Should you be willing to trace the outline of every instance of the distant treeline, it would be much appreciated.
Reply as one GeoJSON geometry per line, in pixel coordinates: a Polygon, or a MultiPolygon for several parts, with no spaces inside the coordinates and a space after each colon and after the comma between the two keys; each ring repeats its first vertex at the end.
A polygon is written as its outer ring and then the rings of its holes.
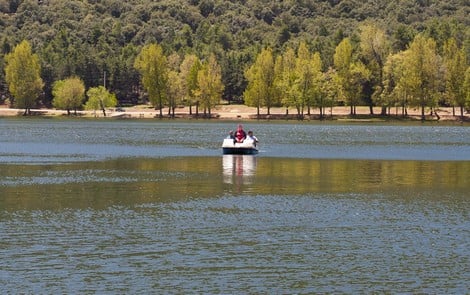
{"type": "MultiPolygon", "coordinates": [[[[387,106],[399,104],[416,104],[420,106],[432,106],[436,103],[462,106],[455,96],[456,89],[449,95],[450,87],[460,87],[460,96],[469,96],[464,86],[465,70],[456,81],[446,81],[451,62],[449,56],[458,52],[464,56],[460,61],[467,70],[470,53],[470,8],[465,0],[438,1],[434,0],[366,0],[280,0],[276,1],[258,0],[227,1],[217,0],[165,0],[161,1],[143,0],[69,0],[0,0],[0,69],[6,68],[6,57],[23,40],[28,41],[39,60],[40,74],[43,84],[40,102],[47,106],[52,106],[54,82],[78,76],[84,83],[86,89],[103,85],[116,96],[119,104],[133,104],[153,100],[143,81],[142,71],[135,62],[145,45],[156,44],[162,48],[169,70],[179,71],[182,63],[189,56],[195,56],[203,64],[215,59],[221,72],[222,98],[231,101],[242,101],[247,98],[247,104],[270,107],[271,103],[254,94],[253,86],[258,80],[252,71],[262,51],[269,50],[273,57],[302,59],[299,49],[304,46],[312,58],[319,58],[320,72],[329,74],[324,79],[335,80],[335,89],[324,90],[337,95],[338,100],[352,106],[360,104],[387,106]],[[414,60],[405,53],[427,52],[436,58],[428,75],[432,75],[432,86],[425,73],[412,83],[406,83],[404,78],[411,78],[410,73],[405,73],[398,66],[400,62],[414,60]],[[380,44],[366,43],[367,32],[381,38],[380,44]],[[339,60],[341,54],[350,60],[339,60]],[[411,49],[412,45],[425,47],[411,49]]],[[[272,104],[295,106],[300,115],[307,109],[330,103],[319,89],[300,89],[300,78],[283,73],[283,82],[277,84],[277,90],[286,95],[272,104]]],[[[0,73],[0,100],[12,99],[3,69],[0,73]]],[[[158,106],[171,106],[177,103],[197,104],[194,98],[182,97],[182,101],[169,101],[170,96],[164,96],[158,106]]],[[[195,99],[201,99],[202,92],[194,91],[195,99]]]]}

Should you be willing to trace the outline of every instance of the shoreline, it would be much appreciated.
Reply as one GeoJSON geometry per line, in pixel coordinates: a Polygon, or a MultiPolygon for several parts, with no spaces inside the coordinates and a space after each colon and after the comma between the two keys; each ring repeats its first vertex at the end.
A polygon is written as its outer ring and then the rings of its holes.
{"type": "MultiPolygon", "coordinates": [[[[319,109],[312,109],[309,116],[305,113],[303,119],[298,118],[296,110],[291,107],[287,112],[286,108],[275,107],[270,109],[270,115],[267,115],[267,108],[261,108],[259,119],[255,107],[233,104],[235,105],[220,105],[214,108],[211,112],[211,119],[216,120],[238,120],[242,121],[249,120],[285,120],[308,121],[333,121],[356,122],[421,121],[421,111],[418,109],[407,109],[408,115],[403,117],[400,112],[394,107],[390,115],[384,116],[380,115],[380,107],[374,107],[374,115],[371,115],[369,107],[365,106],[360,106],[356,107],[356,115],[350,115],[350,107],[346,106],[339,106],[331,108],[327,108],[323,118],[320,118],[319,109]]],[[[139,106],[126,107],[119,111],[112,109],[106,110],[108,116],[104,117],[102,111],[77,111],[77,115],[73,114],[67,116],[67,111],[45,108],[35,109],[31,109],[32,115],[29,117],[69,117],[73,118],[132,119],[154,119],[159,118],[160,112],[152,107],[145,105],[137,105],[139,106]]],[[[437,111],[438,116],[432,115],[427,111],[425,122],[434,122],[436,121],[466,123],[470,122],[470,114],[465,113],[463,118],[459,116],[458,109],[454,117],[452,108],[438,108],[437,111]]],[[[188,107],[180,107],[175,110],[175,119],[209,119],[199,110],[199,116],[195,116],[195,107],[192,108],[192,115],[188,107]]],[[[0,117],[22,117],[25,109],[14,109],[4,105],[0,107],[0,117]]],[[[163,119],[167,119],[171,118],[168,114],[168,107],[163,110],[163,119]]]]}

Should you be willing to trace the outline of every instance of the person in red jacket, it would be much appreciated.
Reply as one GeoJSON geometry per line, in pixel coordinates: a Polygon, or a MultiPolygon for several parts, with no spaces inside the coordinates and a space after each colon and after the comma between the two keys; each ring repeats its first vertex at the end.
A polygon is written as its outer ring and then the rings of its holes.
{"type": "Polygon", "coordinates": [[[235,133],[235,138],[236,142],[242,142],[244,141],[246,137],[246,133],[243,129],[242,125],[240,124],[239,124],[237,129],[235,133]]]}

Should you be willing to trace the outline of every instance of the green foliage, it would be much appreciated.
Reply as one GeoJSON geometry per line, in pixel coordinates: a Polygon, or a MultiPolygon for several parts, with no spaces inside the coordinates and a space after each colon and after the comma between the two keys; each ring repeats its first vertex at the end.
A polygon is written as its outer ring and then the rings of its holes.
{"type": "Polygon", "coordinates": [[[35,104],[43,88],[43,83],[40,74],[40,70],[39,57],[35,54],[33,54],[29,42],[24,41],[15,47],[12,53],[6,55],[5,79],[9,86],[9,91],[13,96],[15,104],[18,108],[24,108],[27,114],[35,104]]]}
{"type": "Polygon", "coordinates": [[[163,52],[163,50],[161,46],[157,44],[149,44],[151,45],[144,46],[135,61],[134,66],[141,74],[142,83],[149,96],[149,99],[153,106],[157,107],[160,111],[160,117],[163,117],[162,111],[164,103],[166,99],[166,94],[168,78],[168,70],[167,59],[163,52]]]}
{"type": "MultiPolygon", "coordinates": [[[[149,44],[160,44],[167,57],[175,52],[183,59],[188,54],[196,54],[200,60],[207,60],[211,54],[215,54],[221,67],[225,99],[240,101],[247,86],[245,72],[252,64],[262,48],[272,48],[274,56],[282,55],[290,48],[297,49],[301,42],[305,42],[311,53],[318,52],[322,59],[323,71],[333,66],[335,49],[344,38],[349,38],[353,49],[353,61],[360,59],[372,73],[369,85],[364,85],[364,99],[370,101],[374,89],[374,102],[382,106],[380,91],[385,88],[381,85],[380,66],[389,43],[392,54],[406,50],[417,34],[422,33],[427,37],[435,40],[438,54],[443,55],[443,46],[449,37],[454,38],[458,46],[470,56],[470,22],[466,3],[460,0],[438,1],[334,0],[276,1],[168,0],[157,1],[147,0],[118,1],[114,0],[88,1],[75,0],[65,1],[52,0],[44,1],[2,0],[0,4],[0,62],[15,44],[27,39],[38,54],[41,67],[41,76],[45,84],[43,102],[48,106],[52,98],[52,86],[55,81],[74,76],[80,77],[87,88],[105,84],[122,103],[136,103],[142,94],[139,72],[133,65],[142,47],[149,44]],[[380,55],[380,60],[363,46],[365,38],[360,33],[365,31],[364,26],[369,26],[387,29],[375,35],[385,34],[384,47],[374,47],[372,53],[380,55]]],[[[170,104],[162,94],[161,105],[170,104]]],[[[188,96],[184,99],[191,105],[194,99],[188,96]]],[[[5,84],[5,77],[0,76],[0,85],[5,84]]],[[[5,87],[0,87],[0,95],[4,95],[5,87]]]]}
{"type": "Polygon", "coordinates": [[[469,110],[470,108],[470,67],[467,67],[467,69],[465,73],[464,81],[463,92],[465,95],[466,106],[469,110]]]}
{"type": "Polygon", "coordinates": [[[421,114],[423,121],[425,118],[425,108],[437,106],[438,91],[441,85],[442,79],[440,69],[441,61],[436,51],[436,44],[434,40],[418,34],[405,54],[405,59],[404,64],[407,66],[403,68],[403,76],[407,78],[402,80],[406,80],[403,86],[410,95],[412,100],[410,102],[413,106],[421,107],[421,114]]]}
{"type": "Polygon", "coordinates": [[[198,87],[195,91],[195,96],[198,97],[200,102],[203,107],[205,112],[207,111],[210,119],[211,109],[216,106],[220,102],[224,88],[221,78],[221,69],[214,55],[211,55],[207,61],[203,63],[201,68],[198,72],[197,79],[198,83],[198,87]]]}
{"type": "Polygon", "coordinates": [[[83,101],[85,97],[85,87],[84,83],[80,78],[76,77],[73,77],[63,80],[56,81],[53,86],[52,92],[54,98],[52,102],[54,107],[58,109],[62,109],[67,110],[68,114],[70,114],[70,110],[76,110],[82,106],[83,101]]]}
{"type": "Polygon", "coordinates": [[[85,109],[94,111],[98,110],[102,111],[104,116],[106,116],[106,108],[112,107],[116,106],[118,102],[116,96],[108,91],[104,86],[94,87],[90,88],[87,92],[88,99],[85,105],[85,109]]]}
{"type": "Polygon", "coordinates": [[[244,94],[245,104],[249,106],[253,106],[257,107],[257,114],[259,115],[260,107],[264,106],[267,107],[267,113],[270,114],[270,109],[273,105],[273,95],[274,87],[273,89],[274,79],[274,60],[273,53],[271,48],[267,48],[262,50],[256,59],[254,64],[247,70],[245,74],[248,81],[248,85],[244,94]]]}
{"type": "Polygon", "coordinates": [[[196,98],[194,93],[198,87],[197,76],[198,73],[201,68],[201,63],[199,59],[196,55],[192,54],[186,54],[180,66],[180,74],[183,91],[182,97],[186,104],[190,106],[190,113],[192,114],[191,106],[195,103],[196,98]]]}
{"type": "Polygon", "coordinates": [[[449,103],[460,108],[461,117],[462,116],[466,105],[466,95],[464,86],[465,80],[461,77],[465,77],[465,73],[468,67],[466,55],[464,49],[459,49],[456,43],[455,39],[450,39],[445,43],[444,50],[444,59],[443,59],[445,67],[445,93],[449,103]]]}

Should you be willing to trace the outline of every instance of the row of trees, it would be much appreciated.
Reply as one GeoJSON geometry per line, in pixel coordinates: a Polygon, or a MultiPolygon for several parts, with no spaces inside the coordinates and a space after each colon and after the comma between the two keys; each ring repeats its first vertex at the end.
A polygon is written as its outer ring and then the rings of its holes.
{"type": "MultiPolygon", "coordinates": [[[[470,52],[468,6],[461,0],[438,1],[434,0],[401,0],[397,1],[381,0],[330,0],[275,1],[257,0],[229,1],[219,0],[95,0],[91,1],[75,0],[0,0],[0,69],[5,68],[5,55],[23,40],[28,40],[38,56],[44,88],[40,99],[42,105],[52,106],[54,82],[74,76],[80,77],[88,88],[106,84],[107,89],[114,93],[121,104],[135,104],[145,101],[141,88],[141,77],[134,65],[135,59],[145,44],[160,44],[166,56],[176,52],[183,59],[188,54],[194,54],[201,60],[207,60],[210,55],[214,54],[221,68],[222,81],[224,85],[223,97],[230,101],[241,101],[247,85],[245,70],[252,65],[261,48],[272,48],[274,55],[280,55],[289,48],[297,48],[300,41],[305,41],[309,50],[320,53],[324,72],[335,66],[333,58],[336,47],[345,37],[349,37],[355,53],[359,42],[358,26],[366,20],[375,22],[385,28],[392,52],[404,51],[416,35],[421,32],[435,40],[440,51],[449,36],[454,37],[458,45],[470,52]]],[[[10,95],[5,80],[4,72],[0,70],[0,104],[10,95]]]]}
{"type": "MultiPolygon", "coordinates": [[[[11,93],[15,99],[15,106],[25,109],[25,114],[30,114],[31,108],[36,105],[36,101],[40,96],[43,91],[44,84],[40,75],[40,67],[38,55],[33,53],[29,42],[23,41],[9,54],[6,57],[7,64],[5,68],[6,78],[11,93]]],[[[73,110],[81,109],[85,100],[85,86],[83,80],[77,77],[71,77],[66,79],[57,81],[53,84],[53,88],[52,92],[54,97],[53,104],[56,108],[67,110],[68,114],[73,110]]],[[[90,88],[86,93],[88,98],[84,108],[92,110],[102,110],[105,117],[106,115],[106,108],[116,106],[117,102],[116,96],[108,92],[104,86],[90,88]]]]}
{"type": "Polygon", "coordinates": [[[470,73],[469,60],[464,48],[458,46],[456,40],[452,38],[445,42],[440,55],[435,40],[422,34],[417,35],[406,50],[393,53],[385,32],[375,25],[364,25],[361,29],[359,44],[355,50],[350,38],[343,39],[337,46],[333,58],[335,64],[324,71],[319,51],[311,53],[303,41],[296,51],[289,47],[283,54],[275,55],[271,48],[263,49],[245,74],[249,82],[244,95],[246,103],[257,108],[266,107],[269,116],[269,109],[274,106],[296,107],[298,117],[303,117],[306,109],[309,116],[312,107],[320,109],[320,117],[324,116],[324,109],[342,101],[351,107],[351,115],[356,115],[356,106],[365,104],[370,106],[371,114],[373,114],[373,106],[381,106],[383,115],[390,111],[391,107],[401,107],[405,116],[407,107],[417,107],[421,109],[421,115],[424,121],[426,108],[434,108],[440,105],[451,105],[460,109],[460,115],[464,117],[464,107],[470,107],[470,73]]]}
{"type": "MultiPolygon", "coordinates": [[[[325,108],[334,106],[340,102],[350,106],[352,115],[356,115],[356,105],[368,104],[373,115],[373,106],[381,106],[384,115],[393,107],[401,107],[405,116],[407,107],[420,107],[423,120],[427,106],[432,109],[443,103],[460,108],[460,115],[464,117],[464,107],[470,107],[470,69],[465,49],[458,46],[456,40],[452,38],[445,42],[440,55],[435,40],[421,34],[417,35],[406,50],[392,53],[384,31],[373,24],[362,26],[358,46],[354,47],[349,37],[344,39],[337,46],[333,57],[334,65],[324,70],[320,53],[311,51],[305,42],[301,42],[297,49],[288,47],[284,53],[275,55],[270,47],[262,49],[251,66],[244,72],[248,83],[244,94],[245,104],[257,107],[258,117],[261,107],[266,107],[268,116],[272,106],[294,107],[300,119],[313,108],[319,108],[321,118],[325,113],[325,108]]],[[[199,112],[199,106],[203,107],[205,116],[211,116],[211,109],[220,103],[224,88],[221,69],[214,53],[202,62],[195,54],[187,54],[182,57],[176,53],[166,56],[162,47],[157,44],[150,44],[143,47],[134,62],[134,67],[140,74],[142,84],[152,105],[159,109],[162,118],[165,105],[169,110],[169,114],[174,116],[175,108],[179,105],[189,105],[192,115],[192,106],[196,106],[196,116],[199,112]]],[[[6,58],[6,79],[17,106],[25,109],[27,114],[43,90],[39,60],[27,41],[22,41],[6,58]]],[[[82,79],[75,76],[54,82],[52,91],[54,107],[69,111],[81,108],[85,99],[85,86],[82,79]]],[[[105,108],[117,105],[117,98],[102,86],[90,88],[87,93],[89,99],[85,105],[85,109],[100,110],[106,115],[105,108]]]]}
{"type": "MultiPolygon", "coordinates": [[[[160,117],[163,117],[163,107],[168,105],[170,114],[174,117],[175,108],[184,103],[189,104],[192,114],[192,106],[196,105],[196,116],[200,105],[204,108],[204,116],[211,116],[211,109],[220,102],[224,88],[221,78],[221,69],[214,55],[209,56],[208,61],[201,61],[194,55],[186,55],[182,63],[176,54],[166,57],[161,46],[157,44],[151,44],[143,47],[141,51],[135,60],[134,66],[141,74],[142,82],[151,104],[160,110],[160,117]]],[[[6,56],[6,62],[5,73],[10,92],[13,96],[17,107],[25,109],[25,114],[29,114],[32,107],[34,107],[43,90],[44,84],[40,75],[41,70],[38,55],[33,53],[29,42],[23,40],[11,53],[6,56]]],[[[81,78],[75,76],[54,82],[52,90],[53,98],[52,103],[55,108],[67,110],[68,114],[83,107],[89,110],[101,110],[106,117],[106,108],[116,106],[118,102],[115,95],[111,93],[103,86],[92,87],[85,93],[85,84],[81,78]],[[85,105],[83,105],[87,96],[88,98],[85,105]]]]}
{"type": "Polygon", "coordinates": [[[168,57],[164,55],[162,46],[155,44],[151,44],[143,47],[136,59],[134,65],[141,75],[143,85],[153,106],[160,110],[160,117],[163,116],[163,106],[169,106],[169,115],[174,116],[174,112],[176,107],[183,104],[189,105],[190,109],[190,114],[192,114],[192,105],[196,106],[196,115],[199,115],[199,106],[203,107],[204,116],[211,117],[211,109],[215,106],[220,103],[224,88],[221,75],[221,69],[213,53],[205,61],[201,61],[196,55],[192,54],[185,55],[182,61],[179,55],[173,54],[168,57]]]}

